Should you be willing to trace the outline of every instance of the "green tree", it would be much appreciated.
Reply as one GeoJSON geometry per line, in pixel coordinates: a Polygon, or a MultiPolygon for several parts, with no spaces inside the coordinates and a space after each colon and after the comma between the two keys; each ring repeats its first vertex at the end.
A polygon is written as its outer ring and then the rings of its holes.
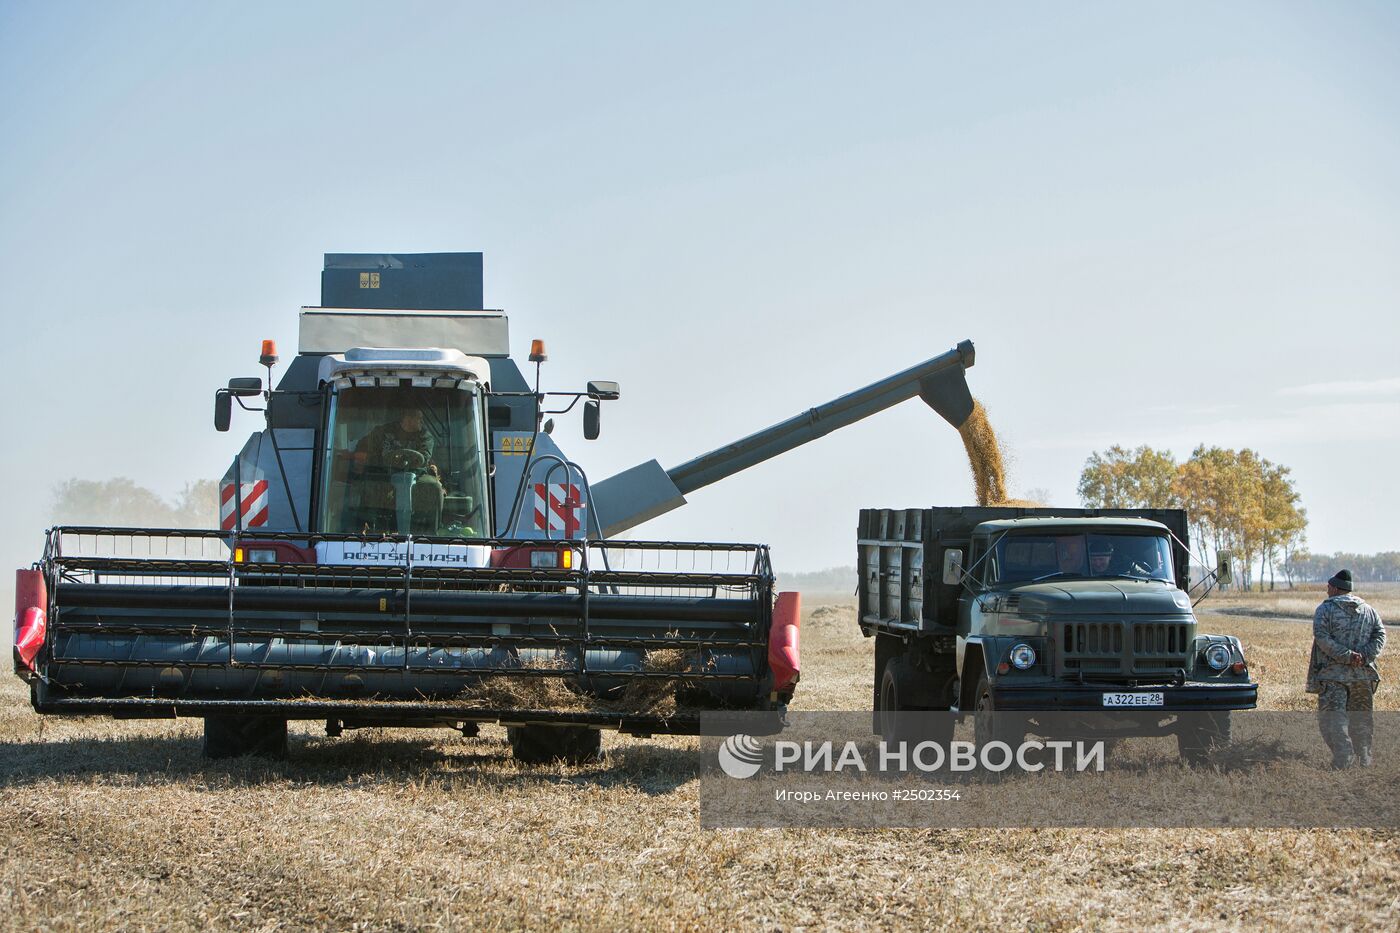
{"type": "Polygon", "coordinates": [[[172,510],[171,527],[180,528],[217,528],[219,523],[219,484],[215,481],[207,479],[186,483],[177,497],[172,510]]]}

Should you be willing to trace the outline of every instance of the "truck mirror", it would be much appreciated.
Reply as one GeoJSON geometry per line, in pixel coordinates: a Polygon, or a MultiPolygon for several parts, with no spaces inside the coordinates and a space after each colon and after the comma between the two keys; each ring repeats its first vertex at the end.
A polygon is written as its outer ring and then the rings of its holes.
{"type": "Polygon", "coordinates": [[[229,390],[219,390],[216,394],[214,425],[217,431],[226,433],[229,429],[231,421],[232,397],[229,390]]]}
{"type": "Polygon", "coordinates": [[[942,578],[944,584],[953,585],[959,584],[962,578],[963,551],[957,548],[949,548],[944,551],[942,578]]]}
{"type": "Polygon", "coordinates": [[[590,398],[601,400],[615,400],[619,398],[619,383],[612,381],[588,381],[587,386],[587,393],[590,398]]]}
{"type": "Polygon", "coordinates": [[[227,392],[232,396],[249,397],[261,394],[262,390],[262,381],[260,377],[240,377],[229,380],[227,392]]]}
{"type": "Polygon", "coordinates": [[[1228,585],[1232,583],[1233,577],[1233,556],[1231,552],[1227,551],[1220,551],[1217,555],[1216,580],[1217,585],[1228,585]]]}
{"type": "Polygon", "coordinates": [[[584,438],[588,440],[596,440],[600,434],[600,402],[592,399],[585,403],[583,415],[584,438]]]}

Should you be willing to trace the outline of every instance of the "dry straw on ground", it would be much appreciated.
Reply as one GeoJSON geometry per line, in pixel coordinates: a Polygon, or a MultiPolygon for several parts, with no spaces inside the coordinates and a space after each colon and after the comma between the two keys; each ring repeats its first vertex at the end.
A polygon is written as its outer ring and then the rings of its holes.
{"type": "MultiPolygon", "coordinates": [[[[664,737],[645,740],[605,733],[606,762],[591,766],[522,768],[509,759],[502,728],[489,726],[473,739],[445,730],[368,730],[328,739],[317,723],[296,724],[287,762],[202,762],[197,721],[42,720],[29,710],[23,686],[7,672],[0,680],[0,787],[8,812],[0,866],[0,929],[246,929],[661,928],[713,929],[957,927],[971,929],[1395,928],[1400,925],[1400,833],[1386,831],[1280,830],[700,830],[698,823],[698,781],[693,739],[664,737]]],[[[869,709],[873,660],[871,642],[859,634],[851,601],[830,599],[804,612],[804,677],[796,699],[800,709],[869,709]]],[[[1302,681],[1311,629],[1305,623],[1205,614],[1202,628],[1241,636],[1261,685],[1261,706],[1270,709],[1311,709],[1302,681]]],[[[1400,710],[1400,679],[1389,664],[1377,706],[1400,710]]],[[[1269,607],[1274,598],[1237,596],[1202,608],[1269,607]]],[[[1319,787],[1329,778],[1317,762],[1319,787]]]]}

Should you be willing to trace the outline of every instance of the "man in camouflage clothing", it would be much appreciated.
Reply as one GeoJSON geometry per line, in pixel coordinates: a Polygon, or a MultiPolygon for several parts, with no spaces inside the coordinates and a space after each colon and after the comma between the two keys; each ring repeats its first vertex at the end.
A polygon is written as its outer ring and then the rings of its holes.
{"type": "Polygon", "coordinates": [[[1379,613],[1353,593],[1351,572],[1343,568],[1328,581],[1327,598],[1316,610],[1313,625],[1314,639],[1306,691],[1318,694],[1319,723],[1322,735],[1332,752],[1334,769],[1347,768],[1355,761],[1363,767],[1370,767],[1372,760],[1372,718],[1373,696],[1380,679],[1376,662],[1385,645],[1386,633],[1379,613]]]}

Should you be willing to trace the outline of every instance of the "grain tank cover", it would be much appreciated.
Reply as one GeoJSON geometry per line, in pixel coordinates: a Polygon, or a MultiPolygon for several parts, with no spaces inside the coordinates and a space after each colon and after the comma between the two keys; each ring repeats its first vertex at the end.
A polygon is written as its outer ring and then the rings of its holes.
{"type": "Polygon", "coordinates": [[[481,252],[404,254],[325,254],[322,277],[321,306],[331,308],[429,310],[479,310],[483,308],[483,261],[481,252]]]}
{"type": "Polygon", "coordinates": [[[503,312],[484,309],[482,253],[387,254],[325,254],[320,306],[302,308],[298,350],[304,354],[343,353],[354,347],[444,347],[488,357],[509,357],[508,322],[503,312]]]}

